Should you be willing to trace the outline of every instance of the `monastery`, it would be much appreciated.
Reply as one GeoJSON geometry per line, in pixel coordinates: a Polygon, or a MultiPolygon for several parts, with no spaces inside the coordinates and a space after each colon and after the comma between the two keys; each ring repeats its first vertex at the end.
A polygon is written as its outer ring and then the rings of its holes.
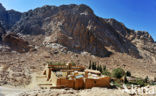
{"type": "Polygon", "coordinates": [[[68,63],[65,65],[58,65],[48,64],[44,70],[42,74],[42,75],[36,77],[36,78],[38,82],[37,83],[40,88],[72,88],[77,90],[80,89],[86,89],[94,87],[110,87],[110,77],[102,75],[100,71],[87,69],[85,67],[81,66],[72,65],[72,63],[68,63]]]}

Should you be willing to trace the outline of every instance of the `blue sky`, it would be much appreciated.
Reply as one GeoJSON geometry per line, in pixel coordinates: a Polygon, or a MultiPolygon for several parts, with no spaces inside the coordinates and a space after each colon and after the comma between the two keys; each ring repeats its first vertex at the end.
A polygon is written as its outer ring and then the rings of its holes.
{"type": "Polygon", "coordinates": [[[54,5],[58,6],[64,4],[85,4],[89,6],[93,9],[95,14],[101,17],[106,18],[114,18],[119,21],[125,24],[128,28],[136,30],[139,30],[148,31],[156,41],[156,0],[0,0],[0,1],[6,9],[12,9],[23,12],[27,11],[34,8],[43,6],[44,5],[54,5]]]}

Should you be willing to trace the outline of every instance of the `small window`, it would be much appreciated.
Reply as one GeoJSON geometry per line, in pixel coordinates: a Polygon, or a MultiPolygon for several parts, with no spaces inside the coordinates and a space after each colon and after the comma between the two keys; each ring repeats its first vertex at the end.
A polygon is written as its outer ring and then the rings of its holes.
{"type": "Polygon", "coordinates": [[[96,81],[93,82],[96,84],[96,81]]]}

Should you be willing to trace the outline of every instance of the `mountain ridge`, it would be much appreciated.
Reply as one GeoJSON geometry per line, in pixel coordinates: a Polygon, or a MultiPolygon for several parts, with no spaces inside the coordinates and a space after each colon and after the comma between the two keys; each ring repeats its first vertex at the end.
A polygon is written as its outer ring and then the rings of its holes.
{"type": "Polygon", "coordinates": [[[154,43],[154,41],[152,37],[146,32],[140,31],[135,32],[134,30],[129,29],[123,24],[114,19],[106,19],[96,16],[91,8],[83,4],[79,5],[71,4],[69,5],[63,5],[59,6],[59,7],[46,5],[42,7],[34,9],[35,10],[29,10],[28,12],[20,13],[22,14],[20,19],[18,20],[14,20],[12,21],[16,22],[9,30],[10,32],[23,34],[24,35],[40,35],[40,34],[44,35],[44,38],[49,35],[53,36],[49,42],[52,42],[61,44],[68,47],[68,48],[72,50],[87,51],[95,55],[102,56],[108,56],[111,52],[106,49],[105,46],[109,49],[117,51],[117,52],[126,53],[134,57],[138,58],[142,58],[142,57],[139,53],[138,49],[132,41],[137,38],[137,39],[147,41],[154,43]],[[73,43],[70,42],[73,41],[73,43]]]}
{"type": "Polygon", "coordinates": [[[0,2],[0,14],[1,12],[0,17],[0,22],[6,30],[9,30],[21,17],[22,13],[19,12],[12,9],[13,10],[6,10],[0,2]]]}
{"type": "MultiPolygon", "coordinates": [[[[147,32],[141,31],[136,31],[128,28],[122,23],[114,19],[107,19],[99,17],[95,15],[92,9],[85,5],[77,5],[73,4],[71,5],[63,5],[58,7],[54,6],[49,6],[47,5],[27,12],[21,13],[21,16],[18,21],[15,17],[14,24],[10,28],[4,26],[8,26],[4,19],[0,19],[0,22],[4,22],[0,26],[0,37],[2,44],[0,44],[0,66],[5,66],[3,72],[4,73],[0,73],[0,77],[4,84],[15,85],[27,85],[30,83],[32,74],[36,72],[40,72],[45,66],[47,61],[51,62],[63,62],[61,63],[70,62],[74,62],[79,65],[88,66],[89,61],[96,61],[99,65],[106,66],[109,71],[115,68],[121,67],[127,71],[131,71],[134,76],[144,77],[149,76],[153,78],[156,74],[155,67],[156,69],[156,44],[152,38],[147,32]]],[[[6,12],[3,8],[3,11],[0,11],[0,18],[5,16],[6,12]]]]}

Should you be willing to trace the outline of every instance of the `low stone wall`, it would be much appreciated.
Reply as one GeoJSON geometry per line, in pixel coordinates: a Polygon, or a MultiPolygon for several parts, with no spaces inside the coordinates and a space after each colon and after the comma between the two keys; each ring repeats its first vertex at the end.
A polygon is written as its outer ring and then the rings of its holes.
{"type": "Polygon", "coordinates": [[[103,77],[105,78],[95,79],[95,87],[110,87],[110,77],[103,77]]]}
{"type": "Polygon", "coordinates": [[[94,87],[110,87],[110,77],[102,77],[104,78],[96,79],[87,79],[89,78],[86,79],[82,78],[73,80],[69,80],[65,78],[61,78],[57,79],[57,87],[62,88],[64,87],[76,89],[85,89],[83,88],[88,89],[94,87]]]}

